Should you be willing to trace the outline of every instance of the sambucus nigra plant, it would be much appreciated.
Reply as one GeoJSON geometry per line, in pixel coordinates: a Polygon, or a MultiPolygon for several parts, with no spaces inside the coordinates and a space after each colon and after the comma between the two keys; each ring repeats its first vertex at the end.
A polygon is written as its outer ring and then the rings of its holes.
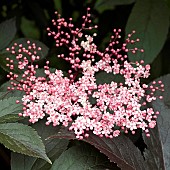
{"type": "MultiPolygon", "coordinates": [[[[82,17],[83,21],[81,28],[75,28],[71,17],[68,22],[56,12],[58,18],[52,21],[54,26],[56,26],[56,32],[47,28],[49,36],[53,36],[56,43],[56,47],[66,46],[69,53],[57,55],[67,61],[71,64],[71,68],[68,72],[68,76],[64,76],[62,70],[56,70],[51,73],[48,60],[44,69],[45,77],[36,76],[36,71],[39,66],[33,63],[40,58],[37,54],[37,50],[41,50],[41,47],[36,47],[36,44],[27,41],[28,48],[27,49],[21,44],[14,43],[12,47],[6,49],[16,55],[17,65],[13,65],[13,60],[5,58],[10,63],[6,65],[12,70],[7,76],[10,78],[12,87],[9,87],[8,90],[16,89],[25,92],[21,101],[16,101],[23,104],[23,113],[19,113],[20,116],[29,117],[29,121],[34,123],[48,115],[46,125],[53,123],[53,126],[62,125],[74,131],[76,138],[81,139],[89,136],[88,132],[91,131],[96,135],[101,137],[105,136],[111,138],[119,136],[121,132],[128,133],[129,129],[134,135],[136,129],[140,128],[145,131],[146,135],[150,137],[149,128],[154,128],[156,124],[156,119],[159,112],[154,111],[152,107],[143,108],[147,103],[156,100],[157,96],[154,95],[157,90],[164,91],[164,86],[161,81],[155,81],[149,86],[141,82],[141,78],[148,78],[150,69],[150,64],[145,65],[143,60],[134,63],[128,61],[127,52],[131,52],[135,55],[137,51],[144,52],[144,50],[136,48],[128,49],[126,45],[141,41],[138,39],[130,40],[135,31],[129,34],[122,46],[119,48],[115,48],[119,42],[121,29],[114,29],[110,42],[103,52],[99,50],[93,40],[97,34],[93,32],[93,35],[86,34],[86,30],[91,30],[97,28],[97,26],[92,26],[89,12],[91,8],[87,8],[87,14],[82,17]],[[124,82],[115,82],[113,78],[110,84],[97,84],[95,74],[101,71],[115,75],[120,75],[124,78],[124,82]],[[21,78],[16,74],[12,72],[15,67],[23,71],[21,78]],[[89,98],[93,98],[97,101],[92,104],[89,98]],[[96,62],[96,57],[101,58],[96,62]],[[77,78],[81,73],[81,77],[77,78]]],[[[160,100],[163,97],[159,96],[160,100]]]]}

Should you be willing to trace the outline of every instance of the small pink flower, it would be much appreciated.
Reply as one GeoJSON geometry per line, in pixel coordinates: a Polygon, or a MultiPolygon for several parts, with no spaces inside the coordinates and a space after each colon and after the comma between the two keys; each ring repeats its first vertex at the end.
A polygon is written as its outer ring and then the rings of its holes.
{"type": "Polygon", "coordinates": [[[120,135],[120,131],[119,130],[115,130],[113,133],[113,136],[116,137],[120,135]]]}
{"type": "Polygon", "coordinates": [[[150,128],[154,128],[156,125],[156,121],[155,120],[150,122],[149,121],[149,126],[150,128]]]}

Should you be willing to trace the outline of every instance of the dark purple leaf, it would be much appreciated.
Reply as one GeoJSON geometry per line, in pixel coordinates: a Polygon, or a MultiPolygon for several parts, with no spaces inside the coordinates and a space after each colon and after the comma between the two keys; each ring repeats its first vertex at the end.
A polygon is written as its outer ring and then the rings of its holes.
{"type": "Polygon", "coordinates": [[[135,47],[144,49],[145,53],[136,52],[138,53],[134,54],[131,52],[128,53],[128,56],[131,61],[137,61],[144,60],[146,64],[147,63],[152,63],[153,61],[157,56],[161,50],[164,44],[167,37],[169,26],[169,10],[164,0],[138,0],[135,4],[129,17],[128,20],[126,27],[126,35],[130,34],[134,29],[137,32],[131,38],[135,40],[139,37],[140,41],[136,43],[127,45],[129,49],[131,49],[135,47]]]}
{"type": "Polygon", "coordinates": [[[7,47],[8,44],[12,41],[15,36],[17,30],[16,29],[16,23],[15,18],[13,18],[8,20],[7,20],[1,23],[0,26],[0,50],[5,49],[3,48],[7,47]]]}
{"type": "MultiPolygon", "coordinates": [[[[126,137],[122,135],[116,138],[111,139],[103,137],[104,138],[101,138],[91,133],[90,132],[90,136],[88,138],[84,138],[83,140],[88,143],[89,143],[94,146],[107,156],[110,160],[111,162],[115,162],[122,170],[143,170],[145,169],[145,165],[144,160],[140,152],[132,142],[126,137]]],[[[57,134],[50,137],[48,138],[56,138],[54,137],[60,138],[75,139],[75,137],[74,133],[69,131],[66,129],[62,128],[57,134]]]]}
{"type": "MultiPolygon", "coordinates": [[[[163,100],[157,99],[154,103],[153,101],[152,105],[155,110],[160,112],[160,115],[158,115],[157,123],[157,127],[154,129],[150,130],[151,137],[149,138],[148,138],[144,135],[143,135],[145,143],[146,143],[148,148],[145,153],[145,155],[146,161],[149,167],[149,169],[160,170],[160,169],[165,170],[166,170],[170,169],[170,74],[159,78],[160,81],[161,79],[165,86],[165,91],[163,94],[163,100]]],[[[160,95],[161,92],[156,93],[160,95]]]]}

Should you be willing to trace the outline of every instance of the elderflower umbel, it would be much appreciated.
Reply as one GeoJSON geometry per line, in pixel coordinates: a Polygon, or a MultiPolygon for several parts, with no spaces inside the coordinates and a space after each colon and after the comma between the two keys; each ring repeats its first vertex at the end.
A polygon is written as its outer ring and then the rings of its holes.
{"type": "Polygon", "coordinates": [[[49,28],[47,28],[49,36],[53,36],[57,47],[65,46],[69,52],[64,54],[59,54],[58,57],[62,58],[71,64],[71,68],[68,72],[68,77],[64,76],[62,70],[56,70],[51,73],[48,60],[44,69],[45,76],[36,76],[38,66],[33,62],[40,58],[36,53],[42,49],[29,41],[27,41],[27,49],[21,44],[16,44],[7,50],[16,55],[17,64],[14,64],[12,60],[5,58],[10,62],[6,65],[12,69],[7,78],[10,78],[12,87],[8,87],[8,91],[16,89],[25,92],[22,98],[23,112],[18,115],[28,117],[30,122],[34,123],[43,118],[47,117],[46,125],[52,124],[56,126],[61,124],[73,131],[78,139],[82,139],[89,136],[88,132],[91,131],[96,135],[101,137],[105,136],[110,138],[119,136],[123,132],[128,133],[129,130],[134,134],[136,129],[141,128],[149,137],[149,128],[154,128],[156,124],[156,120],[158,112],[149,107],[143,107],[148,103],[157,99],[154,95],[156,90],[164,91],[164,86],[161,81],[154,81],[150,86],[141,82],[141,78],[147,78],[150,74],[150,65],[144,65],[144,61],[132,63],[127,60],[127,52],[131,52],[134,54],[137,52],[144,52],[143,49],[128,49],[127,44],[138,42],[140,39],[131,40],[131,36],[136,32],[134,31],[130,34],[120,48],[115,48],[119,42],[121,29],[114,29],[108,47],[102,52],[98,49],[97,45],[93,42],[94,38],[97,34],[95,32],[92,36],[84,33],[85,31],[97,28],[97,26],[91,26],[90,12],[88,7],[86,15],[82,17],[83,21],[81,28],[76,28],[72,22],[72,17],[68,22],[56,12],[58,18],[51,21],[58,31],[53,31],[49,28]],[[105,72],[116,76],[118,75],[123,78],[122,82],[118,82],[113,79],[110,83],[97,84],[96,79],[96,73],[105,72]],[[11,71],[16,68],[23,71],[21,75],[16,74],[11,71]],[[101,58],[96,62],[96,57],[101,58]]]}

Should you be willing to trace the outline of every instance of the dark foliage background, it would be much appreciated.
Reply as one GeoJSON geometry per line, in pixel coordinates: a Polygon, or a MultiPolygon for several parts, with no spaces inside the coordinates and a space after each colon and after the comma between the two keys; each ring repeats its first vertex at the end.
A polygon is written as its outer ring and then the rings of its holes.
{"type": "MultiPolygon", "coordinates": [[[[48,55],[42,60],[37,63],[42,67],[47,59],[50,61],[50,66],[57,69],[68,70],[69,66],[66,62],[61,59],[56,58],[58,53],[64,52],[64,49],[56,49],[53,39],[47,36],[46,27],[53,27],[51,23],[51,19],[55,18],[54,11],[58,11],[65,18],[73,17],[73,22],[80,23],[82,14],[86,13],[86,8],[91,6],[92,12],[92,16],[94,23],[98,24],[99,27],[97,33],[98,35],[95,41],[99,48],[103,49],[104,47],[109,41],[113,28],[122,28],[122,41],[129,31],[136,29],[136,37],[140,37],[143,43],[138,46],[146,48],[146,56],[144,56],[146,63],[151,63],[151,75],[147,81],[149,83],[155,79],[170,73],[170,46],[169,21],[170,7],[169,9],[170,1],[168,0],[102,0],[0,0],[0,24],[11,19],[15,22],[16,31],[13,27],[3,28],[9,30],[9,32],[15,31],[15,35],[10,34],[8,35],[4,35],[0,34],[0,44],[4,44],[4,48],[0,49],[2,53],[8,45],[4,43],[7,36],[12,41],[23,37],[38,40],[43,43],[49,48],[48,55]],[[153,10],[154,12],[148,14],[150,18],[146,18],[146,13],[153,10]],[[157,6],[160,10],[155,10],[157,6]],[[161,19],[161,15],[164,15],[163,19],[161,19]],[[145,7],[147,8],[150,10],[146,10],[145,7]],[[134,12],[138,11],[138,13],[134,12]]],[[[0,166],[4,169],[11,169],[11,151],[7,149],[2,145],[0,145],[0,166]]],[[[85,141],[77,141],[71,140],[68,146],[75,146],[79,154],[86,152],[87,151],[82,150],[80,146],[84,146],[88,150],[94,150],[94,153],[99,151],[92,146],[86,143],[87,142],[94,145],[93,142],[85,141]]],[[[138,131],[135,136],[129,134],[128,136],[137,147],[138,147],[142,154],[146,146],[143,139],[141,131],[138,131]]],[[[7,73],[3,66],[3,59],[0,55],[0,85],[8,81],[6,77],[7,73]]],[[[113,169],[119,169],[115,164],[109,163],[103,163],[113,169]]],[[[106,161],[107,158],[103,153],[99,157],[106,161]]],[[[131,55],[130,60],[135,60],[131,55]]],[[[36,169],[36,165],[33,169],[36,169]]]]}

